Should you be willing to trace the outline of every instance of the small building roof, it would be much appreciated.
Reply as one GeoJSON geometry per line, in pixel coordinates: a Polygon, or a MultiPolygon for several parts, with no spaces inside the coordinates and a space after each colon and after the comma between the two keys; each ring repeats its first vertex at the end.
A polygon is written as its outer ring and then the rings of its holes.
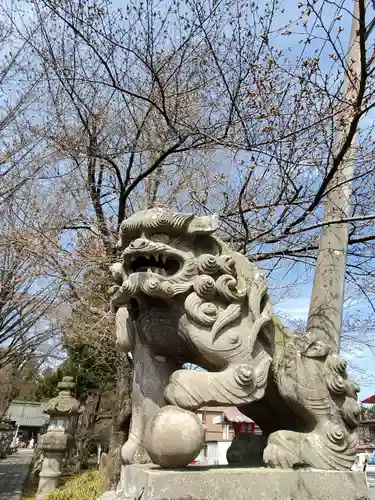
{"type": "Polygon", "coordinates": [[[237,407],[226,407],[223,412],[226,420],[233,423],[237,422],[238,423],[253,423],[253,420],[243,414],[239,411],[237,407]]]}
{"type": "Polygon", "coordinates": [[[16,424],[21,427],[36,427],[38,428],[43,426],[49,421],[49,416],[45,414],[41,411],[41,402],[35,402],[13,400],[10,404],[6,412],[5,411],[5,416],[9,417],[11,420],[16,421],[16,424]]]}
{"type": "Polygon", "coordinates": [[[254,421],[240,412],[237,407],[216,406],[210,407],[206,407],[202,407],[197,410],[196,409],[197,413],[208,413],[221,414],[224,419],[228,422],[235,423],[233,422],[244,423],[253,423],[254,421]]]}
{"type": "Polygon", "coordinates": [[[367,404],[375,404],[375,394],[361,401],[362,403],[367,404]]]}

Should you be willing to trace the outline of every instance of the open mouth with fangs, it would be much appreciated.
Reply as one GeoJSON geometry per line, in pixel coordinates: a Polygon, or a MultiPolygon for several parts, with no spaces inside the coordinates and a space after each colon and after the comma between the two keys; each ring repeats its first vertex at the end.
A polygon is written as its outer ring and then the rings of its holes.
{"type": "Polygon", "coordinates": [[[131,256],[128,265],[129,273],[147,272],[151,273],[155,273],[166,277],[175,275],[182,267],[182,262],[177,258],[172,256],[168,256],[164,254],[147,254],[142,255],[135,255],[131,256]]]}

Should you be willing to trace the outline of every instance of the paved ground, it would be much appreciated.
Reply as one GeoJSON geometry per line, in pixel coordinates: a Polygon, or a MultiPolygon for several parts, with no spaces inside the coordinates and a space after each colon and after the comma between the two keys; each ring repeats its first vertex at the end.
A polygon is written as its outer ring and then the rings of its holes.
{"type": "Polygon", "coordinates": [[[22,449],[17,452],[0,461],[0,500],[19,500],[21,497],[24,485],[28,476],[29,469],[33,454],[33,450],[24,450],[22,449]]]}
{"type": "Polygon", "coordinates": [[[367,474],[367,479],[369,486],[370,484],[369,492],[370,500],[375,500],[375,472],[373,471],[371,471],[371,472],[367,474]]]}

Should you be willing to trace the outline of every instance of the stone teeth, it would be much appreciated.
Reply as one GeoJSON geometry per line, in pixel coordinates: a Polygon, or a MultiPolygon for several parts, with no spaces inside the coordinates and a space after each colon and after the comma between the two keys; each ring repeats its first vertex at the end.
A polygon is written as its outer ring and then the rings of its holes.
{"type": "Polygon", "coordinates": [[[147,254],[146,253],[144,257],[148,260],[152,259],[151,258],[151,256],[147,254]]]}
{"type": "Polygon", "coordinates": [[[148,268],[147,271],[148,273],[152,273],[152,269],[150,268],[148,268]]]}
{"type": "Polygon", "coordinates": [[[163,264],[165,264],[167,259],[167,256],[165,254],[161,254],[160,257],[161,260],[163,264]]]}

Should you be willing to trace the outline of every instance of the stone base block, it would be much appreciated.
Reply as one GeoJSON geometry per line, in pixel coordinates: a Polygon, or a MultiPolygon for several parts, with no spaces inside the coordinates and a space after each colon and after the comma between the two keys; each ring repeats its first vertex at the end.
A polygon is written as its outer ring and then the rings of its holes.
{"type": "Polygon", "coordinates": [[[120,486],[121,490],[117,494],[116,498],[124,500],[368,500],[369,496],[364,474],[355,472],[344,472],[302,469],[296,470],[285,470],[262,468],[239,468],[227,466],[205,467],[190,466],[184,469],[166,470],[152,464],[127,466],[123,468],[120,486]]]}

